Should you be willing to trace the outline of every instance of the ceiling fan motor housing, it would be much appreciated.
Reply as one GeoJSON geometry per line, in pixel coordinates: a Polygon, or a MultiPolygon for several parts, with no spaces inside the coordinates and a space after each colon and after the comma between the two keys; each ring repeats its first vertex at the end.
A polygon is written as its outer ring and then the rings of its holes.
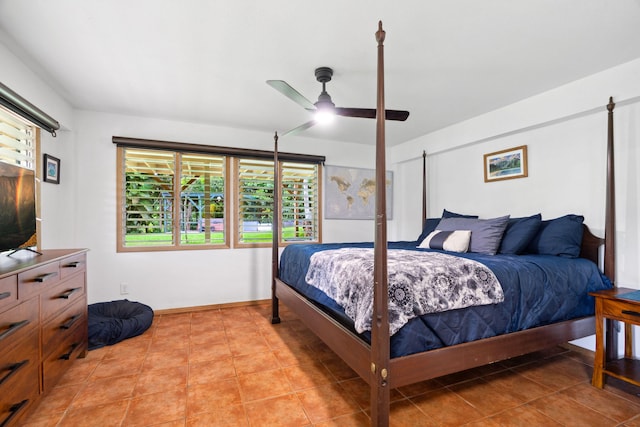
{"type": "Polygon", "coordinates": [[[335,105],[332,101],[331,97],[326,91],[325,84],[332,80],[333,70],[329,67],[320,67],[315,70],[315,75],[318,82],[322,83],[323,88],[321,93],[318,98],[318,101],[314,105],[319,109],[325,109],[329,108],[333,109],[335,105]]]}

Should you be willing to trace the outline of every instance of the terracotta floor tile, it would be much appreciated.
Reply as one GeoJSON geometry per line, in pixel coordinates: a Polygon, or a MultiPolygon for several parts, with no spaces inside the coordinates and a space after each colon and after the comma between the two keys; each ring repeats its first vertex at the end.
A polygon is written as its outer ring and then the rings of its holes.
{"type": "Polygon", "coordinates": [[[567,396],[581,404],[596,411],[605,416],[620,422],[627,420],[640,413],[640,405],[632,403],[625,399],[594,387],[589,384],[581,384],[561,391],[560,394],[567,396]]]}
{"type": "Polygon", "coordinates": [[[327,368],[320,362],[317,361],[314,362],[291,366],[282,369],[293,389],[297,391],[337,382],[335,378],[327,368]]]}
{"type": "Polygon", "coordinates": [[[529,405],[545,415],[563,425],[570,426],[592,427],[613,426],[617,425],[616,421],[578,403],[574,400],[560,393],[557,393],[552,395],[546,396],[533,401],[527,405],[529,405]]]}
{"type": "Polygon", "coordinates": [[[554,391],[512,370],[506,370],[486,376],[484,379],[494,386],[499,388],[521,403],[525,403],[550,393],[554,391]]]}
{"type": "Polygon", "coordinates": [[[423,412],[429,417],[442,425],[449,426],[456,426],[468,422],[483,418],[482,413],[465,401],[457,394],[446,389],[441,389],[413,397],[409,399],[423,412]]]}
{"type": "Polygon", "coordinates": [[[371,425],[371,421],[369,417],[363,412],[357,412],[357,413],[345,415],[321,422],[313,424],[314,427],[368,427],[371,425]]]}
{"type": "Polygon", "coordinates": [[[209,412],[215,409],[228,406],[242,404],[241,400],[240,389],[236,378],[227,380],[223,380],[208,384],[198,384],[189,386],[187,390],[187,419],[199,414],[209,412]]]}
{"type": "Polygon", "coordinates": [[[142,369],[146,370],[161,369],[178,366],[184,366],[188,363],[189,357],[188,350],[184,349],[178,350],[171,350],[164,352],[160,351],[151,353],[148,353],[142,365],[142,369]]]}
{"type": "Polygon", "coordinates": [[[150,425],[171,422],[179,419],[183,424],[186,414],[186,402],[187,396],[186,389],[176,389],[168,391],[140,396],[132,398],[123,424],[127,426],[146,426],[150,425]]]}
{"type": "Polygon", "coordinates": [[[186,427],[245,427],[249,425],[244,406],[242,405],[230,405],[225,407],[215,408],[209,412],[202,413],[189,418],[186,421],[186,427]]]}
{"type": "Polygon", "coordinates": [[[100,379],[92,381],[88,381],[80,391],[76,395],[71,404],[71,408],[75,408],[99,405],[125,399],[131,397],[134,388],[138,378],[137,375],[124,376],[100,379]]]}
{"type": "Polygon", "coordinates": [[[91,424],[95,426],[106,427],[112,426],[116,427],[120,426],[125,416],[129,403],[128,399],[95,406],[83,407],[69,410],[64,416],[57,427],[74,427],[91,424]]]}
{"type": "Polygon", "coordinates": [[[147,369],[142,371],[139,376],[133,392],[134,396],[157,393],[163,391],[168,391],[174,389],[186,389],[187,385],[188,367],[185,365],[158,369],[147,369]]]}
{"type": "Polygon", "coordinates": [[[513,408],[520,405],[521,401],[515,398],[503,389],[492,384],[480,378],[456,384],[447,388],[461,396],[464,400],[472,405],[481,413],[485,416],[494,415],[506,409],[513,408]]]}
{"type": "Polygon", "coordinates": [[[238,376],[238,383],[240,387],[243,402],[247,402],[262,399],[283,395],[291,393],[293,390],[286,377],[282,371],[278,369],[245,375],[238,376]]]}
{"type": "Polygon", "coordinates": [[[229,346],[226,342],[222,343],[203,343],[201,344],[191,343],[190,348],[189,359],[189,363],[206,361],[227,359],[232,356],[229,346]]]}
{"type": "Polygon", "coordinates": [[[143,355],[132,358],[103,358],[101,362],[96,367],[92,373],[90,379],[93,380],[128,375],[139,373],[145,360],[145,356],[143,355]]]}
{"type": "Polygon", "coordinates": [[[393,427],[434,427],[439,425],[435,421],[428,418],[425,415],[414,403],[407,399],[402,399],[404,400],[397,401],[392,404],[390,408],[391,420],[390,425],[393,427]]]}
{"type": "MultiPolygon", "coordinates": [[[[370,407],[371,392],[370,387],[364,380],[358,377],[353,379],[339,382],[339,386],[351,397],[357,402],[361,409],[368,411],[370,407]]],[[[390,389],[390,401],[393,402],[405,399],[405,396],[396,389],[390,389]]]]}
{"type": "MultiPolygon", "coordinates": [[[[157,316],[145,334],[88,353],[86,358],[77,360],[22,426],[112,425],[143,425],[151,427],[218,426],[264,426],[337,427],[368,426],[370,422],[370,387],[360,378],[285,307],[281,306],[282,323],[275,325],[270,324],[270,304],[157,316]]],[[[640,388],[610,377],[606,378],[604,391],[590,386],[592,356],[559,347],[392,390],[390,426],[464,425],[468,427],[597,425],[601,426],[640,427],[640,388]]]]}
{"type": "Polygon", "coordinates": [[[47,396],[47,399],[41,401],[38,405],[36,411],[41,414],[63,412],[69,407],[74,398],[83,388],[85,384],[73,384],[71,385],[54,387],[47,396]]]}
{"type": "Polygon", "coordinates": [[[225,359],[190,363],[189,366],[188,381],[189,385],[208,383],[212,383],[218,380],[233,378],[236,376],[236,372],[232,358],[225,359]]]}
{"type": "Polygon", "coordinates": [[[244,375],[263,371],[276,369],[280,367],[278,360],[272,351],[269,351],[233,357],[233,361],[237,375],[244,375]]]}
{"type": "Polygon", "coordinates": [[[299,427],[309,425],[309,420],[303,407],[297,397],[293,394],[252,402],[245,405],[246,411],[250,426],[254,427],[299,427]]]}
{"type": "Polygon", "coordinates": [[[360,412],[360,408],[354,399],[350,396],[336,383],[296,392],[311,422],[316,423],[341,416],[360,412]]]}
{"type": "Polygon", "coordinates": [[[548,417],[529,405],[522,405],[505,411],[491,417],[483,420],[488,425],[502,426],[523,427],[541,426],[548,427],[559,427],[563,425],[548,417]]]}

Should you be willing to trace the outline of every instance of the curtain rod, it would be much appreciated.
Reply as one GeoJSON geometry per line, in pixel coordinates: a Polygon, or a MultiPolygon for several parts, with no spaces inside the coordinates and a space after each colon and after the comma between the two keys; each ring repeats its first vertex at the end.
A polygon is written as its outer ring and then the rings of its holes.
{"type": "Polygon", "coordinates": [[[55,131],[59,129],[60,125],[58,122],[21,96],[0,82],[0,105],[2,105],[11,111],[35,125],[49,132],[55,137],[56,133],[55,131]]]}
{"type": "MultiPolygon", "coordinates": [[[[142,139],[118,136],[112,136],[112,142],[118,146],[178,151],[183,152],[190,152],[210,154],[227,155],[239,157],[246,157],[272,160],[274,155],[272,151],[249,149],[242,148],[213,146],[201,144],[142,139]]],[[[279,160],[304,162],[311,163],[325,163],[325,156],[312,155],[293,153],[287,153],[279,152],[279,160]]]]}

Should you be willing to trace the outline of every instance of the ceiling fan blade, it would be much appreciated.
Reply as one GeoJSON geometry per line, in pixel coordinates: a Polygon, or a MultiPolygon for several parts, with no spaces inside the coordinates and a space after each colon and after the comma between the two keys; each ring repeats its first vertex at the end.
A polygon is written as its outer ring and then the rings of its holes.
{"type": "Polygon", "coordinates": [[[287,97],[295,102],[299,105],[306,109],[315,110],[315,105],[287,83],[281,80],[267,80],[266,83],[287,97]]]}
{"type": "Polygon", "coordinates": [[[315,120],[311,120],[295,128],[289,130],[282,134],[281,137],[298,133],[307,129],[315,125],[316,121],[315,120]]]}
{"type": "MultiPolygon", "coordinates": [[[[376,109],[350,108],[336,107],[335,111],[337,115],[348,117],[365,118],[369,118],[374,119],[376,116],[376,109]]],[[[409,111],[395,110],[385,110],[385,120],[405,121],[409,115],[409,111]]]]}

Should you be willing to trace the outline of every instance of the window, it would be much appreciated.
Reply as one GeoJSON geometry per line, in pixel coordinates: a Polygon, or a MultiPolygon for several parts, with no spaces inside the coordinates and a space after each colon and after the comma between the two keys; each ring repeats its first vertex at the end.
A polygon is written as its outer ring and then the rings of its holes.
{"type": "Polygon", "coordinates": [[[225,186],[225,178],[226,160],[224,156],[182,153],[160,150],[152,150],[132,148],[120,148],[121,155],[119,176],[123,189],[118,193],[122,195],[118,228],[121,232],[119,248],[123,250],[144,250],[175,248],[187,249],[208,246],[227,246],[225,204],[226,195],[225,186]],[[176,169],[181,173],[176,176],[176,169]]]}
{"type": "MultiPolygon", "coordinates": [[[[317,163],[280,162],[279,168],[280,182],[280,210],[279,219],[280,242],[285,243],[298,241],[319,242],[319,168],[317,163]]],[[[271,245],[273,238],[272,230],[273,218],[273,161],[254,159],[237,159],[237,225],[236,242],[237,246],[262,244],[271,245]]]]}
{"type": "Polygon", "coordinates": [[[36,135],[35,128],[16,118],[11,114],[0,108],[0,160],[9,163],[14,164],[32,170],[36,170],[36,135]]]}
{"type": "MultiPolygon", "coordinates": [[[[135,251],[228,248],[232,239],[235,247],[270,246],[273,239],[274,204],[273,200],[274,182],[273,153],[265,151],[113,137],[113,142],[117,144],[118,168],[118,251],[135,251]],[[234,197],[228,198],[230,182],[234,182],[234,197]]],[[[279,171],[280,206],[275,218],[279,218],[280,241],[286,244],[301,241],[318,243],[320,232],[320,164],[325,157],[280,152],[279,171]]]]}

